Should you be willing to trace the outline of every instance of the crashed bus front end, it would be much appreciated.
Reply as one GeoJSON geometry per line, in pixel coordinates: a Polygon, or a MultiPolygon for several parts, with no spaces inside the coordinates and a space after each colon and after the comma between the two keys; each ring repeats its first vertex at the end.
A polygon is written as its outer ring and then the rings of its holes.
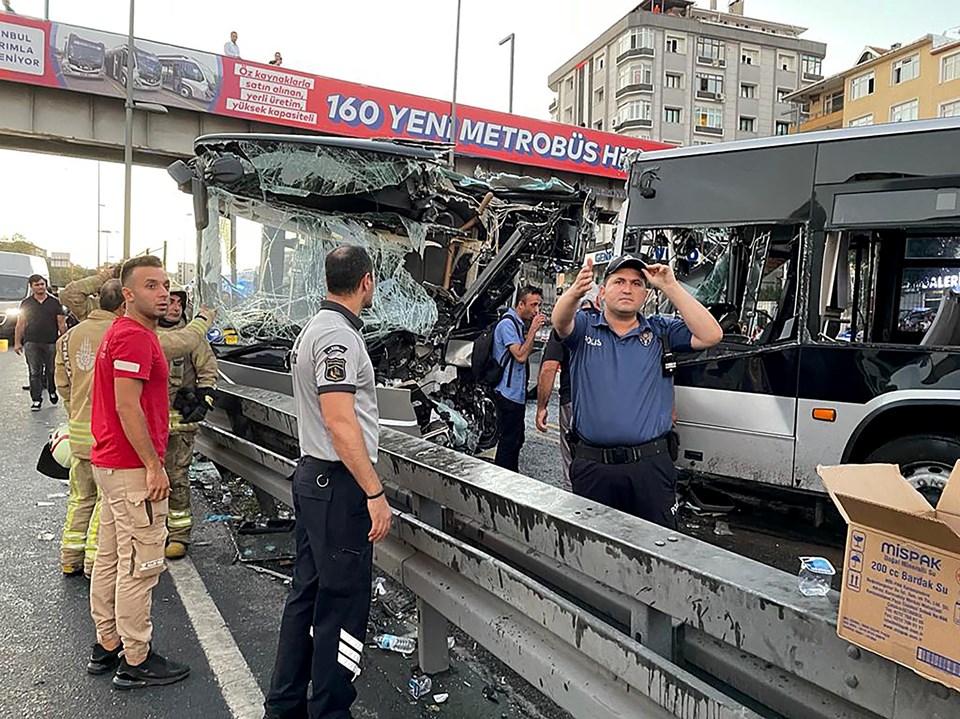
{"type": "Polygon", "coordinates": [[[223,135],[198,138],[195,159],[176,163],[169,170],[183,190],[193,193],[198,232],[196,289],[200,300],[219,311],[214,341],[225,381],[291,394],[288,352],[301,328],[317,311],[325,293],[324,258],[335,246],[347,243],[366,247],[374,262],[377,281],[372,309],[364,311],[364,336],[376,369],[381,422],[471,454],[483,451],[497,442],[496,410],[487,390],[475,384],[470,370],[473,341],[513,300],[518,283],[543,285],[547,310],[555,297],[556,275],[577,265],[595,236],[598,223],[613,220],[587,193],[555,179],[545,181],[510,175],[469,178],[441,166],[442,149],[377,141],[274,135],[223,135]]]}

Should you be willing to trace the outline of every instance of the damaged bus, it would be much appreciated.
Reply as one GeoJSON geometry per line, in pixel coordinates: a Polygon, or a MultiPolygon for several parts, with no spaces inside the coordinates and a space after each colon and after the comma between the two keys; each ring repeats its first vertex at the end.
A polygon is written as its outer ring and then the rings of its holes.
{"type": "Polygon", "coordinates": [[[292,394],[287,354],[301,328],[317,311],[325,292],[323,262],[327,253],[342,242],[364,245],[375,262],[377,282],[373,308],[364,312],[364,335],[376,370],[381,422],[468,453],[481,452],[497,442],[497,415],[488,391],[474,383],[470,370],[473,341],[513,300],[519,282],[543,286],[546,313],[555,298],[557,273],[575,267],[594,238],[598,222],[613,222],[614,214],[601,210],[589,194],[555,179],[548,181],[510,175],[467,177],[445,168],[440,161],[447,149],[379,141],[304,136],[224,135],[198,138],[192,161],[175,163],[168,170],[183,190],[193,194],[198,231],[197,289],[200,300],[217,309],[219,330],[233,343],[216,346],[225,381],[292,394]]]}
{"type": "Polygon", "coordinates": [[[953,149],[960,147],[960,118],[837,130],[646,153],[631,162],[625,228],[617,247],[671,263],[679,280],[712,311],[726,332],[718,347],[681,357],[676,375],[676,401],[681,439],[679,466],[697,473],[822,493],[817,464],[897,462],[904,476],[931,501],[938,497],[960,453],[960,430],[952,414],[960,409],[960,161],[953,149]]]}

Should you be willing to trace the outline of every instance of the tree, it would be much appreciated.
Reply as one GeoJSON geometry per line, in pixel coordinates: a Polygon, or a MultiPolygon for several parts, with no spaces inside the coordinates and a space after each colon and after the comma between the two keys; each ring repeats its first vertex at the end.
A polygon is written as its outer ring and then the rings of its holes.
{"type": "Polygon", "coordinates": [[[87,277],[94,274],[94,271],[77,265],[72,264],[67,267],[52,267],[50,271],[50,280],[52,284],[58,287],[63,287],[73,281],[87,277]]]}
{"type": "Polygon", "coordinates": [[[30,242],[20,233],[14,233],[11,239],[5,236],[0,237],[0,251],[11,252],[41,256],[46,256],[46,251],[30,242]]]}

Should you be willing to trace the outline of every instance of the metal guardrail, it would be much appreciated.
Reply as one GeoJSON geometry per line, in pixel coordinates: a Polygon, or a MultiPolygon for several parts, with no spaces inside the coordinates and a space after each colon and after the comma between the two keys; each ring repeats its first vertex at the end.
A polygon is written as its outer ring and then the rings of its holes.
{"type": "MultiPolygon", "coordinates": [[[[400,512],[392,536],[374,552],[378,566],[417,594],[421,602],[420,660],[426,671],[446,668],[445,619],[454,622],[550,698],[578,717],[675,717],[690,719],[781,715],[790,719],[944,719],[960,716],[960,694],[836,637],[837,593],[824,600],[799,596],[794,576],[695,539],[675,533],[487,463],[390,430],[382,430],[378,471],[400,512]]],[[[296,428],[292,398],[235,385],[220,393],[218,407],[201,433],[199,448],[210,458],[289,504],[296,428]]]]}

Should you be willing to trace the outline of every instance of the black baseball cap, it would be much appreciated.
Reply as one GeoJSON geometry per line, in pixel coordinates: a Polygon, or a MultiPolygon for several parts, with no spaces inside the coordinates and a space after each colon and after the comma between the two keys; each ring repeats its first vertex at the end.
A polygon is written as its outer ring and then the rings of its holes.
{"type": "Polygon", "coordinates": [[[604,280],[612,274],[623,268],[633,268],[642,271],[647,267],[647,263],[638,255],[629,254],[625,254],[611,260],[606,267],[604,274],[604,280]]]}

